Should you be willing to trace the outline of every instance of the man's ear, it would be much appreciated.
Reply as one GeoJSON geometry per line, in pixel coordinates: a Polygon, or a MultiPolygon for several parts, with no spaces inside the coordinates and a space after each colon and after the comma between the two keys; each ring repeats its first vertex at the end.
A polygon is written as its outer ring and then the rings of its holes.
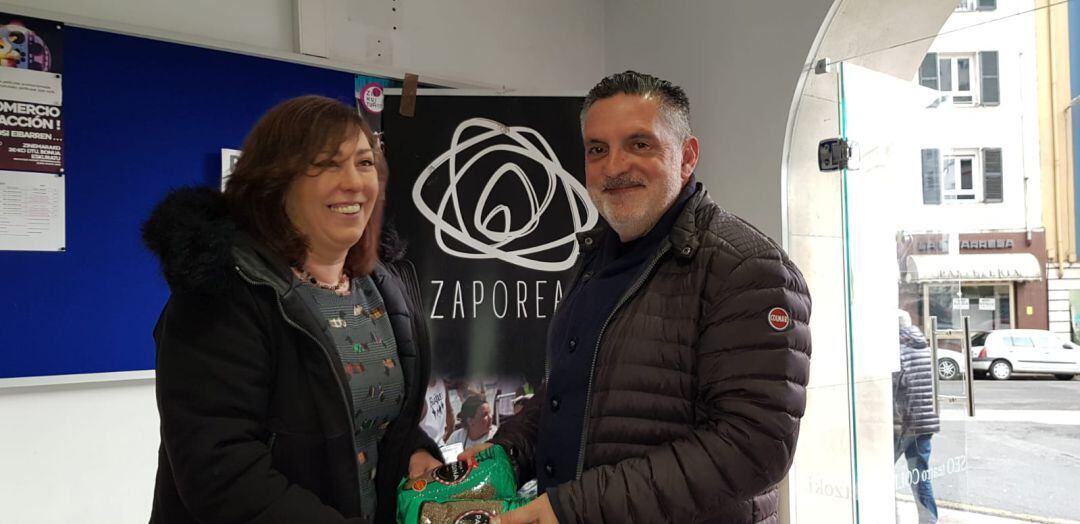
{"type": "Polygon", "coordinates": [[[680,176],[683,183],[687,181],[695,169],[699,158],[699,141],[695,136],[691,135],[683,142],[682,151],[682,159],[680,176]]]}

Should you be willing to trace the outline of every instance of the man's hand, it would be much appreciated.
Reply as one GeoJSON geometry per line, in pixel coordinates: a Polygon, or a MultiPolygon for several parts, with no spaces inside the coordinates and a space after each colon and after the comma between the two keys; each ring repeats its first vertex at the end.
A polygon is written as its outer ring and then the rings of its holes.
{"type": "Polygon", "coordinates": [[[410,479],[418,478],[443,465],[442,462],[436,459],[426,450],[421,449],[413,453],[410,458],[408,474],[410,479]]]}
{"type": "Polygon", "coordinates": [[[558,522],[546,493],[545,493],[530,503],[522,507],[497,517],[495,521],[496,524],[558,524],[558,522]]]}
{"type": "Polygon", "coordinates": [[[477,454],[493,446],[493,444],[487,443],[483,443],[467,449],[458,455],[457,460],[460,461],[470,461],[474,459],[477,454]]]}

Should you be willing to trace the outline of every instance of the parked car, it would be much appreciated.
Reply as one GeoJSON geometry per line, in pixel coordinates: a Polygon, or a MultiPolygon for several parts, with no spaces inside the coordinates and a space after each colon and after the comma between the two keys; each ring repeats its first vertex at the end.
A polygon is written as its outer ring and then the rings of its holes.
{"type": "Polygon", "coordinates": [[[937,358],[937,371],[940,380],[955,380],[961,378],[966,371],[966,367],[965,360],[961,351],[945,348],[939,348],[937,358]]]}
{"type": "Polygon", "coordinates": [[[992,379],[1007,380],[1015,373],[1027,374],[1031,373],[1050,374],[1061,380],[1070,380],[1080,373],[1080,346],[1063,339],[1059,335],[1045,330],[1023,329],[1004,329],[974,336],[972,340],[972,367],[974,371],[987,373],[992,379]]]}

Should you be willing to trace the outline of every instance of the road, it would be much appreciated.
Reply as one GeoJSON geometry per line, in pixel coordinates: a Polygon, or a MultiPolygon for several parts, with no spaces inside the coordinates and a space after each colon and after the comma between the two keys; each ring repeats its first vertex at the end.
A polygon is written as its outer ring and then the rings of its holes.
{"type": "MultiPolygon", "coordinates": [[[[962,506],[995,512],[999,515],[1039,522],[1058,522],[1062,519],[1080,521],[1080,380],[1059,381],[1049,377],[1016,377],[1009,381],[975,380],[976,417],[968,419],[962,403],[946,403],[942,405],[942,431],[932,439],[931,470],[937,467],[942,476],[932,480],[936,497],[943,506],[962,506]]],[[[940,392],[949,395],[962,395],[962,381],[942,382],[940,392]]],[[[897,465],[898,480],[903,478],[905,462],[901,459],[897,465]]],[[[900,493],[908,493],[906,485],[899,483],[900,493]]]]}

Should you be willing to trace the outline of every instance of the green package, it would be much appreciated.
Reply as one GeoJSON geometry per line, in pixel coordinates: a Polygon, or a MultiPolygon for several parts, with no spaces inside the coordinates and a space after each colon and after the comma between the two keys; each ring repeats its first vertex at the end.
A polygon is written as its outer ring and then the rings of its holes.
{"type": "Polygon", "coordinates": [[[398,488],[398,504],[397,519],[400,524],[416,524],[419,518],[421,507],[426,501],[439,503],[463,500],[497,502],[516,500],[516,479],[509,459],[501,446],[496,445],[478,453],[473,461],[461,461],[448,464],[436,469],[424,478],[416,479],[403,479],[398,488]]]}
{"type": "Polygon", "coordinates": [[[507,500],[454,500],[443,502],[428,501],[421,503],[417,523],[422,524],[489,524],[495,516],[502,514],[527,504],[530,499],[509,499],[507,500]]]}

